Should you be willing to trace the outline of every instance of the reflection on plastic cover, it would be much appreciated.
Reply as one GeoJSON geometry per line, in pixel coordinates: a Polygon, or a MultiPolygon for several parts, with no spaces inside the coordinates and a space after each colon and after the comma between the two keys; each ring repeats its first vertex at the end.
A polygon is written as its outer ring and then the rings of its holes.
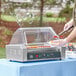
{"type": "Polygon", "coordinates": [[[37,33],[26,33],[27,44],[28,43],[37,43],[42,42],[46,42],[50,40],[51,40],[50,33],[48,32],[37,32],[39,33],[35,32],[37,33]]]}

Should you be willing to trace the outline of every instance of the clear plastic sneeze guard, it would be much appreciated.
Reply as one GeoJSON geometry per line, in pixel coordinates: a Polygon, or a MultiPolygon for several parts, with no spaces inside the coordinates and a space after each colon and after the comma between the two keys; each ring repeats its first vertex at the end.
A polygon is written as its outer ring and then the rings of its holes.
{"type": "Polygon", "coordinates": [[[21,61],[19,62],[29,61],[44,60],[49,60],[49,59],[53,60],[57,59],[61,59],[62,57],[61,47],[52,47],[47,43],[51,40],[58,39],[53,37],[56,36],[58,36],[51,27],[30,27],[28,28],[21,28],[17,29],[15,33],[14,33],[10,42],[10,44],[6,45],[6,53],[7,59],[15,61],[21,61]]]}
{"type": "Polygon", "coordinates": [[[34,28],[31,27],[29,28],[19,28],[14,34],[10,42],[10,44],[20,44],[31,45],[36,44],[34,45],[43,44],[41,43],[45,44],[46,42],[50,42],[49,41],[54,39],[54,36],[58,36],[57,35],[53,30],[51,27],[32,27],[34,28]]]}

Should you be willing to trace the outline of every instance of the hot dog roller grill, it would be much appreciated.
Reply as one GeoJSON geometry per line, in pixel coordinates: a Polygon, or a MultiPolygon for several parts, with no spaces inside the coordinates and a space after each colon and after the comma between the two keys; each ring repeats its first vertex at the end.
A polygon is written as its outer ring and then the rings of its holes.
{"type": "Polygon", "coordinates": [[[7,46],[6,44],[6,55],[7,59],[14,61],[26,62],[27,61],[32,61],[47,60],[59,60],[64,58],[64,52],[63,52],[61,47],[53,47],[48,44],[49,41],[54,39],[58,39],[53,37],[56,36],[58,36],[51,27],[30,27],[28,28],[21,28],[17,29],[15,33],[14,33],[10,42],[7,46]]]}

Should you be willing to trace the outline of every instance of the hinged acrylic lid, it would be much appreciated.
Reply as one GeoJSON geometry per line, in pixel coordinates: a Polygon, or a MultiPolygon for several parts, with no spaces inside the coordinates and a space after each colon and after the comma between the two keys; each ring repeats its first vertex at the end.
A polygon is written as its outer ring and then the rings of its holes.
{"type": "Polygon", "coordinates": [[[58,36],[57,35],[51,27],[31,27],[27,28],[21,28],[17,29],[15,33],[14,33],[10,42],[10,44],[19,44],[32,45],[38,45],[42,44],[43,46],[46,42],[50,42],[49,41],[54,39],[54,36],[58,36]]]}

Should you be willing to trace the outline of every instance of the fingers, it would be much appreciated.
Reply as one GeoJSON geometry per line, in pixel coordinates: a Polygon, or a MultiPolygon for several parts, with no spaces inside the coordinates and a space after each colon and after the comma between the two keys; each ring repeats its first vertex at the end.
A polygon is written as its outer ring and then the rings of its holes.
{"type": "Polygon", "coordinates": [[[64,29],[64,31],[66,31],[73,25],[73,21],[72,20],[70,21],[69,22],[65,24],[64,29]]]}
{"type": "Polygon", "coordinates": [[[67,23],[66,25],[65,23],[64,30],[65,31],[67,31],[71,26],[71,24],[67,23]]]}
{"type": "Polygon", "coordinates": [[[60,47],[66,44],[67,43],[66,39],[60,39],[58,40],[54,40],[49,42],[50,45],[54,47],[60,47]]]}
{"type": "Polygon", "coordinates": [[[68,28],[68,24],[65,24],[64,29],[65,32],[68,28]]]}
{"type": "Polygon", "coordinates": [[[54,41],[50,41],[49,44],[54,47],[56,47],[60,45],[61,41],[62,40],[52,40],[54,41]]]}

